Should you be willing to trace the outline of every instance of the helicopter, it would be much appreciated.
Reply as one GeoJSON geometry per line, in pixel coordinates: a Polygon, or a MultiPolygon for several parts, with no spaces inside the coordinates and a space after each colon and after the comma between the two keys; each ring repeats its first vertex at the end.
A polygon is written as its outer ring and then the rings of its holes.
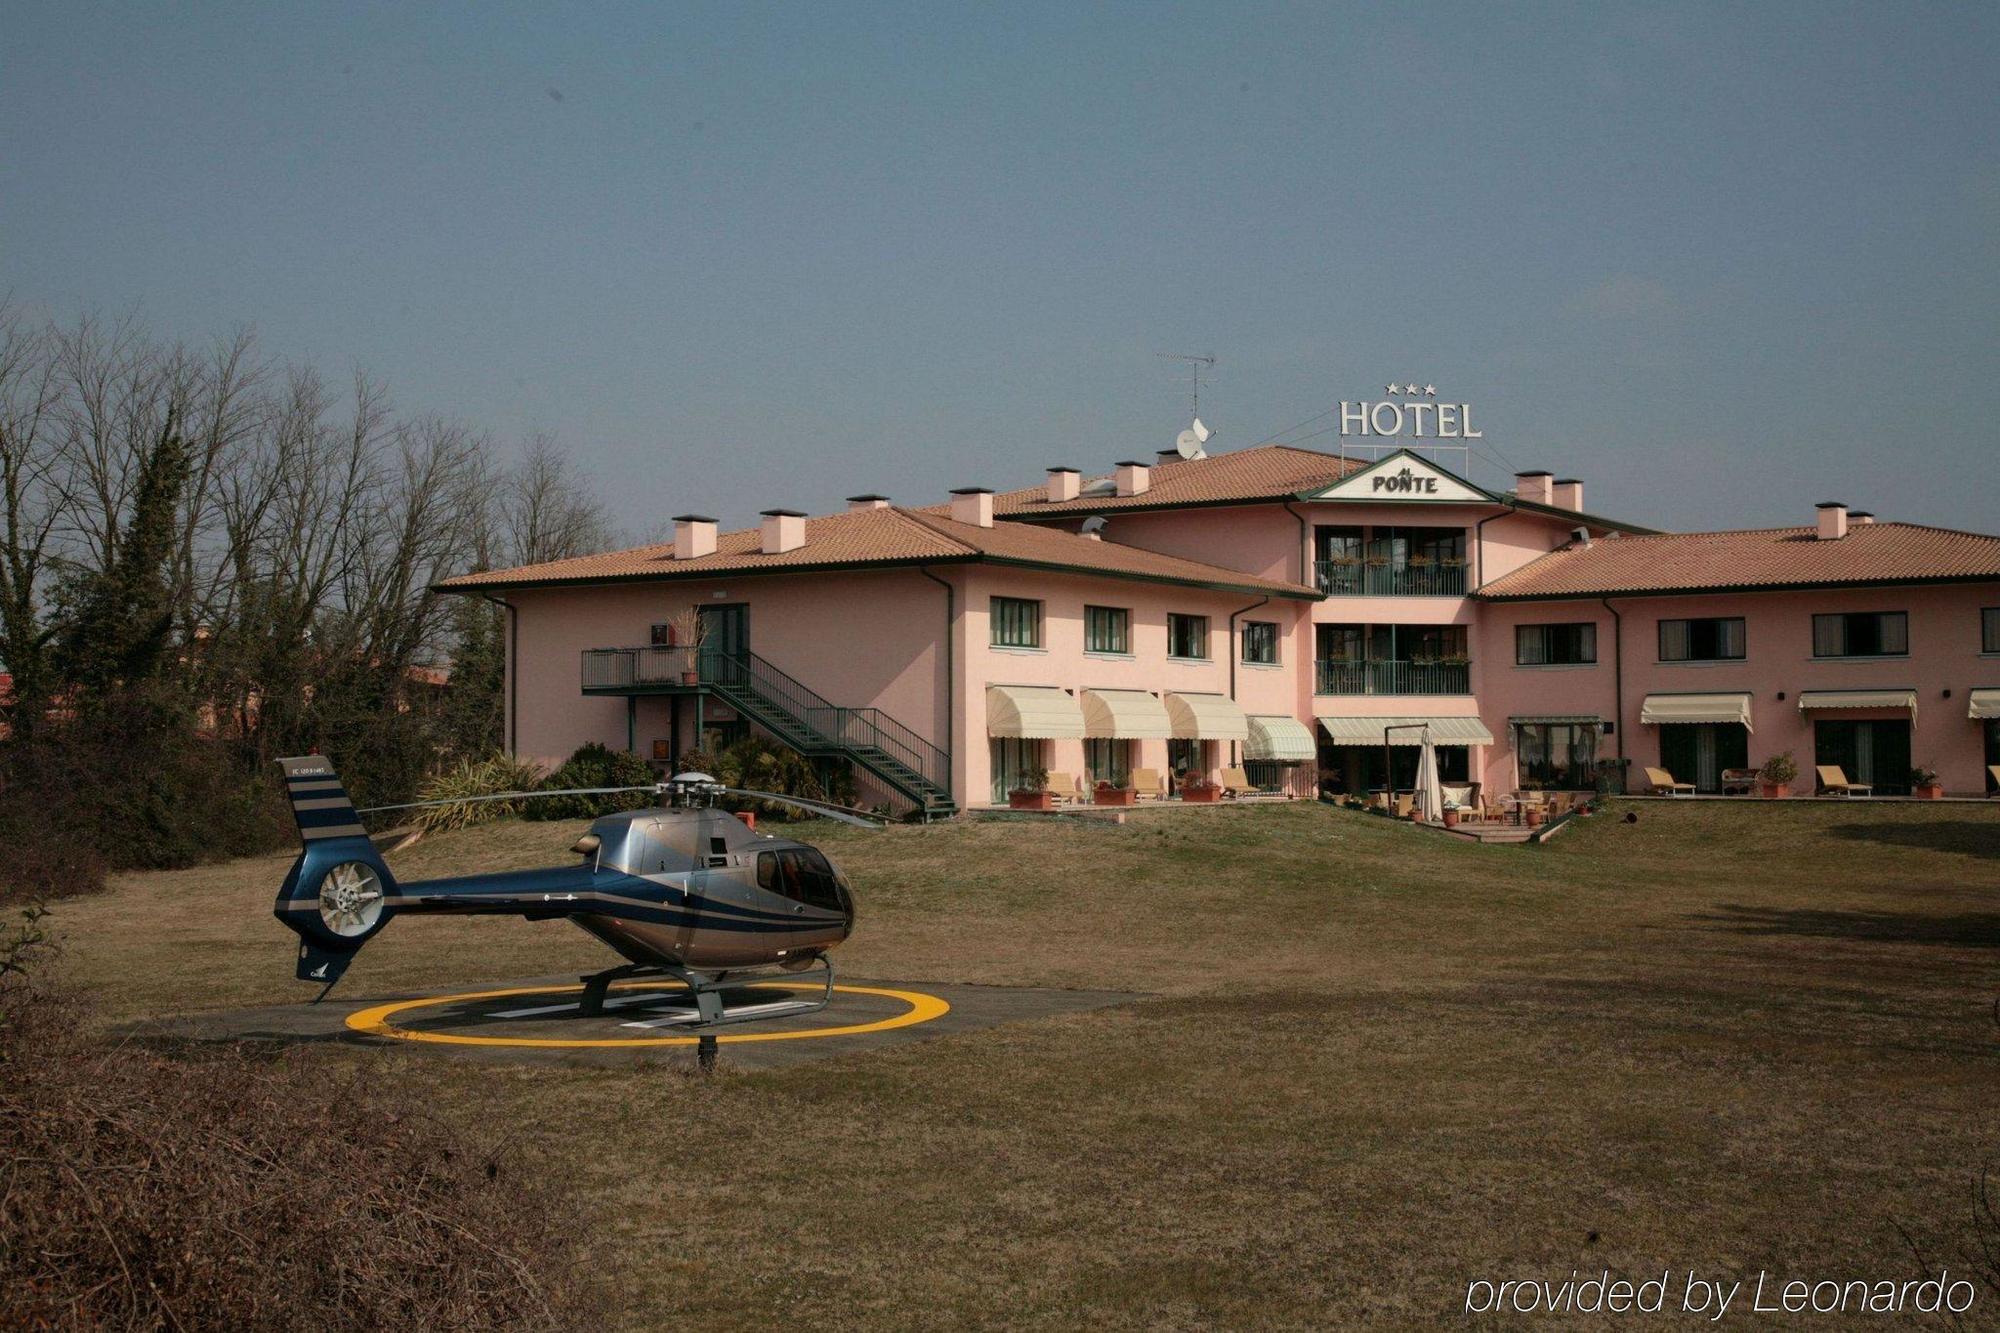
{"type": "MultiPolygon", "coordinates": [[[[823,1010],[831,1000],[834,976],[829,954],[853,929],[855,913],[851,882],[821,851],[804,843],[758,833],[715,802],[726,795],[778,802],[865,828],[880,825],[819,801],[727,787],[705,773],[681,773],[648,787],[507,793],[467,800],[512,800],[651,791],[659,805],[600,816],[570,849],[574,862],[546,868],[399,882],[382,859],[328,758],[315,755],[278,760],[303,846],[278,893],[273,913],[300,938],[296,977],[324,985],[315,1003],[332,990],[360,950],[399,914],[510,915],[532,920],[568,919],[624,957],[624,963],[582,978],[581,1014],[603,1014],[612,982],[628,977],[663,976],[680,982],[692,1004],[651,1025],[682,1023],[697,1031],[702,1068],[714,1063],[714,1026],[823,1010]],[[724,996],[759,977],[816,970],[823,985],[814,998],[727,1007],[724,996]]],[[[461,799],[376,807],[368,813],[467,803],[461,799]]]]}

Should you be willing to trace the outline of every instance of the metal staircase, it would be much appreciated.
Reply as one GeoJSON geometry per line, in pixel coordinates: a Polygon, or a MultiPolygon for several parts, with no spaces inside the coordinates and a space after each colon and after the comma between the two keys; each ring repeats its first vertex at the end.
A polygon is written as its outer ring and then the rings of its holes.
{"type": "Polygon", "coordinates": [[[808,757],[838,757],[858,765],[917,805],[926,820],[954,816],[959,810],[950,793],[950,755],[879,709],[839,707],[754,653],[714,651],[705,646],[698,653],[699,682],[782,743],[808,757]]]}

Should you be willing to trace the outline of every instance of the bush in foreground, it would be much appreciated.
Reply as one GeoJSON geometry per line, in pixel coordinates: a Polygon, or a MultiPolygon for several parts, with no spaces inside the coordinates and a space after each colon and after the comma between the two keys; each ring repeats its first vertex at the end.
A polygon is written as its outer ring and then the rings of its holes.
{"type": "Polygon", "coordinates": [[[540,767],[505,754],[496,754],[483,761],[463,761],[428,781],[418,792],[417,800],[465,802],[438,806],[418,811],[413,822],[426,832],[441,832],[465,828],[520,813],[524,802],[468,799],[537,789],[542,783],[540,767]]]}
{"type": "Polygon", "coordinates": [[[387,1096],[355,1071],[339,1071],[294,1052],[268,1060],[238,1049],[156,1051],[79,1037],[79,1003],[23,978],[21,961],[42,947],[18,933],[0,955],[0,1155],[8,1177],[0,1207],[0,1320],[9,1327],[380,1328],[578,1327],[592,1321],[579,1280],[576,1209],[553,1185],[511,1158],[469,1145],[451,1128],[387,1096]]]}
{"type": "MultiPolygon", "coordinates": [[[[582,746],[542,784],[544,790],[592,789],[618,787],[650,787],[657,779],[646,762],[630,752],[612,750],[597,742],[582,746]]],[[[550,797],[526,802],[524,813],[528,819],[551,820],[586,819],[621,810],[638,809],[653,801],[646,791],[607,795],[550,797]]]]}

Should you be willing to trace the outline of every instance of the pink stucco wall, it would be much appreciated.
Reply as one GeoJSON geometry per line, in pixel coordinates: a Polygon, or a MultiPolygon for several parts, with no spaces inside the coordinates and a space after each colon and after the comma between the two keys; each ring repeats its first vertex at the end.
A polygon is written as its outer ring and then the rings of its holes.
{"type": "Polygon", "coordinates": [[[1801,691],[1914,687],[1919,700],[1911,738],[1911,761],[1937,769],[1947,792],[1978,795],[1985,790],[1982,725],[1967,716],[1970,689],[2000,685],[2000,655],[1981,655],[1980,608],[2000,604],[2000,583],[1924,587],[1610,599],[1622,619],[1623,709],[1616,709],[1612,614],[1597,600],[1486,604],[1479,620],[1476,684],[1483,718],[1499,743],[1486,753],[1488,784],[1511,785],[1514,759],[1506,723],[1509,716],[1589,712],[1618,720],[1617,735],[1603,739],[1601,755],[1627,754],[1635,782],[1646,765],[1661,765],[1660,728],[1638,722],[1647,693],[1752,693],[1749,759],[1754,766],[1775,753],[1790,750],[1801,768],[1801,789],[1810,791],[1815,717],[1901,717],[1900,712],[1802,714],[1797,702],[1801,691]],[[1909,614],[1910,653],[1905,657],[1817,659],[1812,656],[1812,618],[1815,613],[1899,611],[1909,614]],[[1746,621],[1746,656],[1741,662],[1665,663],[1658,659],[1658,622],[1663,619],[1740,615],[1746,621]],[[1598,663],[1593,666],[1513,666],[1516,625],[1585,621],[1598,625],[1598,663]]]}

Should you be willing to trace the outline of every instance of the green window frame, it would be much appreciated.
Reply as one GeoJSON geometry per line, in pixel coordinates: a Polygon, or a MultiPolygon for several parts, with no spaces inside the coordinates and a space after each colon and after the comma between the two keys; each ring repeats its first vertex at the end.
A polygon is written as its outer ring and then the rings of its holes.
{"type": "Polygon", "coordinates": [[[1813,657],[1818,658],[1908,656],[1908,614],[1904,611],[1887,612],[1837,613],[1821,613],[1813,615],[1813,657]]]}
{"type": "Polygon", "coordinates": [[[1209,660],[1209,617],[1177,613],[1168,613],[1168,657],[1185,660],[1209,660]]]}
{"type": "Polygon", "coordinates": [[[1102,738],[1086,738],[1083,743],[1087,783],[1093,787],[1101,780],[1121,789],[1130,783],[1130,742],[1124,739],[1102,738]]]}
{"type": "Polygon", "coordinates": [[[1659,661],[1664,662],[1742,661],[1746,655],[1746,620],[1741,617],[1710,617],[1706,618],[1664,619],[1658,622],[1659,661]]]}
{"type": "Polygon", "coordinates": [[[1241,659],[1244,663],[1253,664],[1276,665],[1278,661],[1279,641],[1277,622],[1255,621],[1244,621],[1242,628],[1241,659]]]}
{"type": "Polygon", "coordinates": [[[1086,605],[1084,611],[1085,652],[1129,655],[1131,650],[1129,629],[1130,613],[1126,608],[1086,605]]]}
{"type": "Polygon", "coordinates": [[[1516,626],[1516,664],[1522,666],[1561,665],[1587,665],[1597,663],[1596,625],[1592,622],[1573,622],[1569,623],[1525,624],[1516,626]]]}
{"type": "Polygon", "coordinates": [[[2000,654],[2000,607],[1982,608],[1982,653],[2000,654]]]}
{"type": "Polygon", "coordinates": [[[1042,648],[1043,603],[1037,600],[995,596],[990,600],[991,644],[998,647],[1042,648]]]}

